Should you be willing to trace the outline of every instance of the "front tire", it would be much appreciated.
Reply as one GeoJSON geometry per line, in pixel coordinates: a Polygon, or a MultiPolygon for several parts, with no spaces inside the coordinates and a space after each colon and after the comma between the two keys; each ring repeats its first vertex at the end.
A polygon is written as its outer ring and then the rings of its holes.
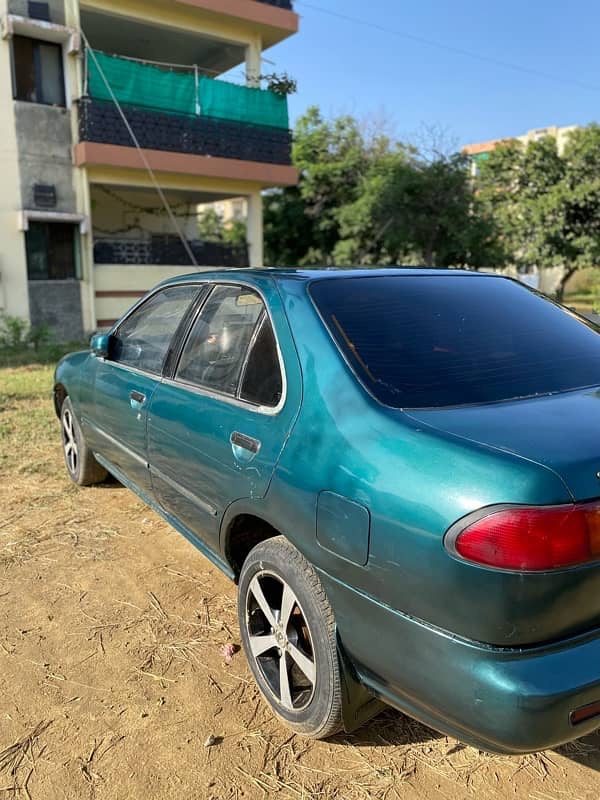
{"type": "Polygon", "coordinates": [[[61,434],[65,464],[70,477],[77,484],[81,486],[92,485],[104,481],[109,473],[97,462],[86,443],[78,421],[74,413],[70,398],[66,397],[62,405],[60,418],[61,424],[61,434]]]}
{"type": "Polygon", "coordinates": [[[242,641],[249,664],[261,692],[275,713],[291,730],[311,738],[320,739],[334,735],[342,726],[342,692],[333,612],[315,570],[296,548],[283,537],[279,536],[258,544],[249,554],[241,570],[238,595],[238,613],[242,641]]]}

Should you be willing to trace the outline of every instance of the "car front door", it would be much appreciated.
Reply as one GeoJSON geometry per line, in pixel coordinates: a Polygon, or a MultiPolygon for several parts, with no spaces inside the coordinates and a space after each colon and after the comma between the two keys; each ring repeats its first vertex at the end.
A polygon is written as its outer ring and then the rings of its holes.
{"type": "Polygon", "coordinates": [[[164,288],[154,293],[126,317],[111,334],[107,358],[94,358],[91,374],[92,384],[88,402],[82,404],[82,423],[85,435],[94,450],[107,462],[106,467],[118,470],[144,493],[151,494],[151,481],[147,465],[146,442],[147,411],[153,394],[161,379],[163,366],[172,340],[186,313],[201,290],[200,285],[184,284],[164,288]]]}
{"type": "Polygon", "coordinates": [[[148,425],[148,455],[155,494],[165,509],[176,517],[187,529],[217,551],[220,521],[227,506],[236,499],[264,497],[275,466],[299,409],[301,396],[297,359],[277,291],[273,286],[269,304],[255,289],[237,285],[217,284],[211,291],[189,332],[176,368],[170,378],[165,378],[152,397],[148,425]],[[290,388],[272,319],[278,316],[280,325],[279,334],[287,342],[294,381],[290,388]]]}

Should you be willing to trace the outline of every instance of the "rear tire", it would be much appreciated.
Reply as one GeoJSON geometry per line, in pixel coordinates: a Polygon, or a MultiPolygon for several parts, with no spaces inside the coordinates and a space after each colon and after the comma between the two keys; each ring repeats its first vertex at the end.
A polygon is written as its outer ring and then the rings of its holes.
{"type": "Polygon", "coordinates": [[[81,486],[93,485],[104,481],[108,474],[105,468],[98,463],[86,443],[78,421],[74,413],[70,398],[66,397],[62,405],[60,418],[61,424],[61,434],[65,464],[70,477],[77,484],[81,486]]]}
{"type": "Polygon", "coordinates": [[[252,672],[263,695],[277,716],[295,732],[314,739],[326,738],[339,731],[342,725],[342,691],[333,612],[316,571],[298,550],[281,535],[258,544],[249,554],[241,570],[238,595],[238,612],[242,643],[252,672]]]}

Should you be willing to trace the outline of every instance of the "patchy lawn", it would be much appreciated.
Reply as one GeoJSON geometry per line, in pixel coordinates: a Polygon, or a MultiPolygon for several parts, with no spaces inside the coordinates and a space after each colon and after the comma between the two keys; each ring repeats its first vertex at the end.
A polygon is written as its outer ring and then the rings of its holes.
{"type": "Polygon", "coordinates": [[[0,798],[127,800],[181,799],[250,800],[265,798],[331,800],[411,798],[517,798],[521,800],[597,800],[599,794],[600,736],[595,735],[555,751],[524,757],[484,756],[389,709],[356,734],[317,744],[291,735],[275,721],[254,686],[242,652],[226,665],[220,651],[226,643],[239,643],[235,612],[236,588],[191,546],[128,491],[115,483],[79,490],[69,480],[63,466],[58,427],[51,405],[52,368],[24,366],[0,370],[0,645],[0,798]],[[209,735],[215,738],[214,746],[205,747],[209,735]]]}

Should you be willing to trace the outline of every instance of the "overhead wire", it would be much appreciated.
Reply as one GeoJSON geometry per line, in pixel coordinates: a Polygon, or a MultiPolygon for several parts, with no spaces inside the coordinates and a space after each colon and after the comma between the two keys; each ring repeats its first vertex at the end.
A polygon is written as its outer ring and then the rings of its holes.
{"type": "Polygon", "coordinates": [[[396,37],[412,41],[458,55],[474,59],[507,69],[524,73],[551,81],[559,82],[563,84],[575,86],[589,91],[600,92],[600,86],[595,85],[553,74],[501,59],[481,53],[458,47],[405,31],[397,30],[371,20],[363,19],[344,13],[324,8],[306,0],[295,0],[296,4],[333,17],[396,37]]]}

